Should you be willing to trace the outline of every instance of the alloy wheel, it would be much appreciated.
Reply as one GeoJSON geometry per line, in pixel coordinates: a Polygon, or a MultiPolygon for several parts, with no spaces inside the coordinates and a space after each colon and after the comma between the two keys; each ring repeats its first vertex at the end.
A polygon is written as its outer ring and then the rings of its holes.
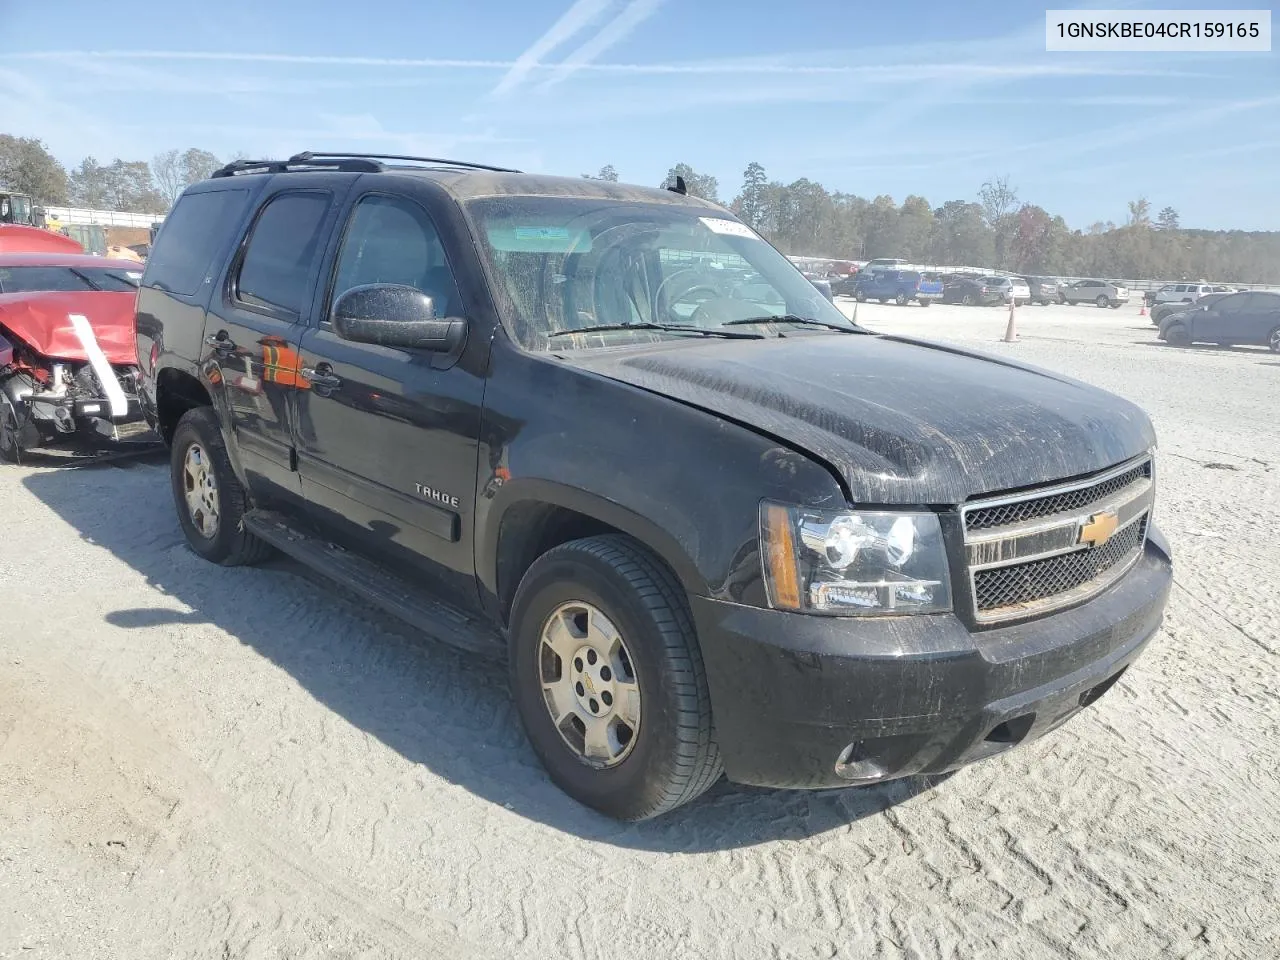
{"type": "Polygon", "coordinates": [[[560,605],[546,620],[539,636],[538,667],[544,701],[556,729],[567,746],[583,762],[598,769],[616,766],[626,759],[637,741],[641,719],[641,694],[632,659],[620,631],[603,612],[588,602],[574,601],[560,605]]]}
{"type": "Polygon", "coordinates": [[[192,524],[198,533],[206,539],[212,539],[217,535],[220,516],[218,490],[211,462],[204,448],[199,443],[192,443],[187,448],[183,463],[183,484],[185,501],[192,524]]]}

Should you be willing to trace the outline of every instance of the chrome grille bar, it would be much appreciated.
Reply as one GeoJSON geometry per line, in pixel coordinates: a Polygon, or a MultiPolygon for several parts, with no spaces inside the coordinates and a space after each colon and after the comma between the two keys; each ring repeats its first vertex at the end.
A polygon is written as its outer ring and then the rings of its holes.
{"type": "Polygon", "coordinates": [[[1154,471],[1151,457],[1143,457],[1079,481],[972,502],[961,507],[966,561],[974,618],[980,622],[995,622],[1039,614],[1077,603],[1107,588],[1125,574],[1142,554],[1154,495],[1154,471]]]}

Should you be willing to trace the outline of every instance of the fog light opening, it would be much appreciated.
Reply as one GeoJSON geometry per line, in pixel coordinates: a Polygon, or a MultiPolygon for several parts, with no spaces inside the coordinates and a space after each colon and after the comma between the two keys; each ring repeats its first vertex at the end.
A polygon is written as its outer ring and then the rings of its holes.
{"type": "Polygon", "coordinates": [[[1015,745],[1021,742],[1027,735],[1035,721],[1035,714],[1031,713],[1002,722],[995,727],[986,735],[985,740],[992,743],[1011,745],[1015,745]]]}
{"type": "Polygon", "coordinates": [[[863,742],[854,742],[842,750],[835,763],[834,771],[837,776],[852,783],[872,783],[885,779],[890,773],[876,761],[865,756],[865,746],[863,742]]]}
{"type": "Polygon", "coordinates": [[[1082,693],[1079,698],[1079,703],[1082,708],[1087,707],[1096,701],[1109,690],[1123,675],[1127,669],[1127,665],[1109,678],[1082,693]]]}

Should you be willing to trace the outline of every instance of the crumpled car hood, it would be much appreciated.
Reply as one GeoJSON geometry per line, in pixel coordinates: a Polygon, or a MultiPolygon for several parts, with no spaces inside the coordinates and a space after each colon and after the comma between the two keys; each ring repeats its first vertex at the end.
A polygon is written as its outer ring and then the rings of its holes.
{"type": "Polygon", "coordinates": [[[890,505],[957,504],[973,496],[1076,477],[1114,465],[1149,450],[1156,440],[1148,416],[1136,405],[1092,386],[1014,361],[912,338],[858,335],[801,335],[760,341],[710,340],[661,344],[638,351],[565,351],[561,359],[585,370],[667,396],[773,436],[825,462],[843,478],[855,503],[890,505]]]}
{"type": "Polygon", "coordinates": [[[81,292],[37,292],[0,294],[0,326],[41,355],[55,360],[88,361],[85,348],[68,317],[73,313],[86,317],[108,361],[117,365],[133,365],[137,364],[134,319],[136,295],[128,292],[85,291],[81,292]]]}

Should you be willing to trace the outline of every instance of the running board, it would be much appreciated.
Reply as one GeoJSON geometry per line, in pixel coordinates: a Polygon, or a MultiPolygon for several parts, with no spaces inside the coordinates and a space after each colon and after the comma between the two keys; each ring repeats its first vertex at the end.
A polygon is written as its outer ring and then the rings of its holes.
{"type": "Polygon", "coordinates": [[[422,597],[422,588],[416,587],[370,560],[296,528],[283,514],[255,509],[245,513],[243,523],[249,531],[290,557],[340,584],[381,609],[434,639],[472,652],[505,655],[506,641],[488,622],[468,615],[447,604],[422,597]]]}

